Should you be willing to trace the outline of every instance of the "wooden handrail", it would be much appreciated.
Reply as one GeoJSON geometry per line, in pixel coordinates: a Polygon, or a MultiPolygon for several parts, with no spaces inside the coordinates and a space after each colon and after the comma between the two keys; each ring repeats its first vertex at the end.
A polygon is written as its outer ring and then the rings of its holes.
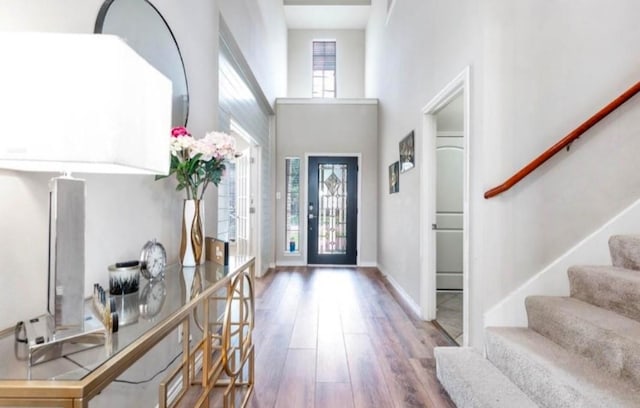
{"type": "Polygon", "coordinates": [[[523,179],[557,153],[569,145],[583,134],[589,129],[640,91],[640,82],[638,82],[615,99],[563,138],[500,185],[493,188],[485,192],[484,197],[486,199],[491,198],[509,189],[523,179]]]}

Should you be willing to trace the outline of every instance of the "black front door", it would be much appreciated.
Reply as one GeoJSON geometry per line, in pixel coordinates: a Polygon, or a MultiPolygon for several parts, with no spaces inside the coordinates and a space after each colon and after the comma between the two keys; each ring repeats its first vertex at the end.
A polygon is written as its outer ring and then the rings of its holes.
{"type": "Polygon", "coordinates": [[[358,157],[309,157],[308,201],[307,205],[308,223],[308,264],[338,264],[355,265],[357,261],[357,185],[358,157]]]}

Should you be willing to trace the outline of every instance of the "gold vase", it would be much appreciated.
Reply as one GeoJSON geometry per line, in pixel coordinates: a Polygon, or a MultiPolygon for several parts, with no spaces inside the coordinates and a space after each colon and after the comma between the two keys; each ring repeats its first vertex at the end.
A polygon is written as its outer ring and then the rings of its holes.
{"type": "Polygon", "coordinates": [[[203,202],[200,200],[184,200],[183,210],[180,255],[182,266],[195,266],[201,263],[203,259],[204,239],[204,213],[203,202]]]}

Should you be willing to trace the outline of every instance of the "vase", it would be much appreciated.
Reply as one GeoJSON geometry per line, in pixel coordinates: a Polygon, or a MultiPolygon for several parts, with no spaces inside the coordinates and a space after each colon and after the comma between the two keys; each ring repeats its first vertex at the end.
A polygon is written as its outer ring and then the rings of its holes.
{"type": "Polygon", "coordinates": [[[184,200],[180,254],[182,266],[196,266],[204,261],[204,202],[201,200],[188,200],[184,200]]]}

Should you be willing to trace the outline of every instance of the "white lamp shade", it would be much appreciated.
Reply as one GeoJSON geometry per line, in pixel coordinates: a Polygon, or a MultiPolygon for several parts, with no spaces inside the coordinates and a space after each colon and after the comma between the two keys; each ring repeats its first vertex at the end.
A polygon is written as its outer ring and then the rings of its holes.
{"type": "Polygon", "coordinates": [[[100,173],[167,174],[169,170],[172,91],[171,82],[116,36],[90,34],[32,33],[0,33],[0,53],[3,61],[0,65],[0,168],[34,171],[60,171],[100,173]]]}

